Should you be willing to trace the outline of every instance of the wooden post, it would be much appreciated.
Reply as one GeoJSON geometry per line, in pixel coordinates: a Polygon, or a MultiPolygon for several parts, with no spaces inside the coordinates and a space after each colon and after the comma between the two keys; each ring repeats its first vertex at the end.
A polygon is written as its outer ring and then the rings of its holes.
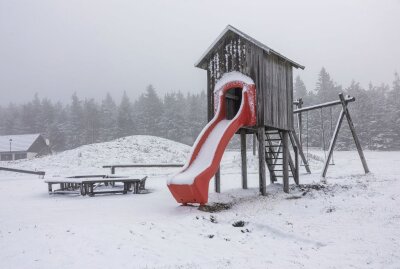
{"type": "Polygon", "coordinates": [[[256,156],[256,145],[257,137],[255,132],[252,136],[253,136],[253,142],[252,147],[253,145],[253,156],[256,156]]]}
{"type": "Polygon", "coordinates": [[[331,139],[328,151],[328,155],[325,161],[324,168],[323,167],[322,177],[325,178],[333,152],[337,139],[339,131],[341,127],[342,122],[344,117],[344,111],[342,108],[342,112],[341,110],[333,135],[332,139],[331,139]]]}
{"type": "Polygon", "coordinates": [[[265,126],[263,125],[264,126],[259,126],[257,130],[258,146],[259,166],[259,189],[261,194],[265,196],[266,194],[266,168],[265,161],[266,163],[265,154],[265,126]]]}
{"type": "Polygon", "coordinates": [[[241,143],[241,161],[242,179],[242,187],[243,189],[247,189],[248,188],[247,183],[247,160],[246,151],[247,153],[246,146],[246,131],[243,129],[242,128],[240,133],[241,143]]]}
{"type": "Polygon", "coordinates": [[[111,174],[115,174],[115,167],[113,165],[111,168],[111,174]]]}
{"type": "Polygon", "coordinates": [[[219,167],[215,175],[215,192],[220,193],[220,169],[219,167]]]}
{"type": "Polygon", "coordinates": [[[288,171],[289,159],[288,138],[288,131],[283,131],[282,134],[283,154],[283,188],[284,192],[289,193],[289,175],[288,171]]]}
{"type": "Polygon", "coordinates": [[[298,148],[297,146],[293,146],[294,153],[295,159],[295,170],[294,179],[296,184],[299,185],[299,159],[298,148]]]}
{"type": "MultiPolygon", "coordinates": [[[[301,146],[303,145],[302,140],[302,113],[298,113],[297,115],[298,119],[298,124],[299,136],[298,138],[301,146]]],[[[297,109],[301,109],[302,107],[303,102],[302,98],[299,98],[298,101],[297,105],[297,109]]]]}
{"type": "Polygon", "coordinates": [[[365,173],[369,173],[369,169],[363,152],[362,147],[357,135],[354,125],[347,107],[347,104],[344,97],[342,93],[340,93],[339,96],[340,99],[342,104],[344,113],[347,119],[349,127],[351,131],[354,141],[356,145],[357,150],[361,160],[365,173]]]}
{"type": "Polygon", "coordinates": [[[308,173],[311,173],[311,171],[309,167],[309,165],[303,151],[302,146],[300,143],[300,142],[297,137],[295,130],[292,130],[289,134],[289,136],[291,140],[292,145],[294,146],[296,145],[298,149],[298,151],[303,162],[305,168],[308,173]]]}

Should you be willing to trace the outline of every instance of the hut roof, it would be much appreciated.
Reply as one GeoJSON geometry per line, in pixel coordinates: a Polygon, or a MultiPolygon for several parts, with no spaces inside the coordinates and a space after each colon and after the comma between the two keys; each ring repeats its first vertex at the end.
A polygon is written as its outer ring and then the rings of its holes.
{"type": "Polygon", "coordinates": [[[224,38],[224,36],[230,32],[232,32],[238,35],[246,40],[263,49],[266,53],[271,54],[273,54],[287,61],[293,66],[296,68],[299,68],[304,69],[305,67],[287,58],[281,54],[270,48],[262,43],[242,32],[234,27],[230,25],[228,25],[223,31],[209,47],[201,57],[195,64],[195,66],[201,68],[205,69],[206,68],[204,64],[209,55],[214,49],[218,44],[220,40],[224,38]]]}
{"type": "Polygon", "coordinates": [[[11,143],[13,152],[18,151],[28,151],[32,144],[42,135],[38,134],[25,134],[23,135],[8,135],[0,136],[0,152],[9,152],[10,150],[10,139],[12,139],[11,143]]]}

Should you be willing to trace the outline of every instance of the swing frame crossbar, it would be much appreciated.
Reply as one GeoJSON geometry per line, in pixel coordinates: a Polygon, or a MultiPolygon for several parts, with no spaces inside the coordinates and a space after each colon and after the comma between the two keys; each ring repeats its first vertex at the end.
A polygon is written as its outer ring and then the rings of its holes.
{"type": "MultiPolygon", "coordinates": [[[[315,105],[306,107],[301,107],[302,103],[301,98],[293,103],[299,108],[292,112],[298,115],[299,120],[300,138],[299,140],[302,141],[301,136],[302,125],[301,120],[301,113],[306,112],[313,110],[320,109],[337,105],[343,106],[337,121],[336,126],[329,144],[328,153],[321,176],[325,179],[330,161],[333,155],[333,151],[337,140],[339,131],[341,127],[344,117],[346,118],[361,161],[366,174],[370,172],[359,140],[356,131],[349,111],[347,106],[349,102],[354,102],[356,98],[348,96],[344,97],[343,93],[339,93],[339,101],[333,101],[315,105]]],[[[301,147],[302,143],[300,142],[298,146],[301,147]]]]}
{"type": "MultiPolygon", "coordinates": [[[[315,105],[311,106],[305,107],[300,108],[293,111],[294,114],[299,113],[306,112],[312,110],[328,107],[342,104],[342,101],[340,100],[336,101],[333,101],[315,105]]],[[[342,93],[340,93],[339,96],[342,95],[346,104],[350,102],[354,102],[355,101],[355,97],[352,97],[348,96],[344,97],[342,93]]],[[[294,103],[294,104],[298,104],[298,101],[294,103]]]]}

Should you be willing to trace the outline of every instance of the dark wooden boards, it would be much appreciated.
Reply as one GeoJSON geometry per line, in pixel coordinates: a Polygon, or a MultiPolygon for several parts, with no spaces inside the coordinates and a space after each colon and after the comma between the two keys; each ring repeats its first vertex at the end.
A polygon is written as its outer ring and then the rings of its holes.
{"type": "Polygon", "coordinates": [[[268,54],[263,49],[232,33],[224,37],[209,55],[207,73],[207,89],[208,119],[210,120],[214,110],[214,87],[216,82],[227,72],[236,71],[240,72],[252,78],[256,84],[257,106],[257,113],[258,123],[273,128],[284,130],[289,130],[293,129],[293,82],[292,65],[281,57],[274,54],[268,54]]]}

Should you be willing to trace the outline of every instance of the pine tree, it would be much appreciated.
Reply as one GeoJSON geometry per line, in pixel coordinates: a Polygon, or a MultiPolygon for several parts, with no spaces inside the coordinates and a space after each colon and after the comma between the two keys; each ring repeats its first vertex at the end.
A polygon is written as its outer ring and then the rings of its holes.
{"type": "Polygon", "coordinates": [[[388,92],[387,109],[387,128],[389,129],[389,133],[387,137],[389,143],[392,145],[393,149],[400,149],[400,79],[397,71],[394,75],[394,80],[392,85],[392,89],[388,92]]]}
{"type": "Polygon", "coordinates": [[[100,122],[100,116],[99,109],[97,105],[94,100],[95,99],[90,99],[85,101],[83,105],[83,117],[84,129],[82,130],[83,134],[83,143],[85,144],[89,144],[97,142],[99,142],[100,122]]]}
{"type": "Polygon", "coordinates": [[[67,144],[68,148],[74,148],[83,144],[84,139],[83,138],[83,134],[82,130],[84,129],[83,114],[82,104],[75,92],[72,96],[72,102],[68,110],[68,119],[67,144]]]}
{"type": "Polygon", "coordinates": [[[306,87],[304,83],[301,79],[300,76],[297,76],[295,81],[293,91],[294,89],[294,99],[303,98],[307,95],[307,92],[306,87]]]}
{"type": "Polygon", "coordinates": [[[320,102],[325,102],[337,99],[338,97],[338,93],[342,91],[341,86],[336,85],[331,79],[330,75],[329,74],[325,69],[326,68],[322,68],[319,74],[317,83],[316,84],[316,88],[315,90],[318,98],[320,102]]]}
{"type": "Polygon", "coordinates": [[[162,135],[160,128],[163,112],[163,104],[161,100],[158,96],[153,86],[149,85],[146,89],[146,92],[140,96],[138,100],[134,104],[134,110],[135,120],[137,123],[137,129],[139,134],[152,135],[162,135]]]}
{"type": "Polygon", "coordinates": [[[118,137],[117,126],[117,121],[118,109],[113,99],[109,93],[108,92],[105,98],[102,102],[100,110],[100,141],[109,141],[118,137]]]}
{"type": "Polygon", "coordinates": [[[133,134],[134,126],[132,125],[134,125],[132,117],[132,109],[130,101],[125,91],[124,92],[118,109],[117,124],[117,136],[120,137],[128,136],[133,134]]]}

